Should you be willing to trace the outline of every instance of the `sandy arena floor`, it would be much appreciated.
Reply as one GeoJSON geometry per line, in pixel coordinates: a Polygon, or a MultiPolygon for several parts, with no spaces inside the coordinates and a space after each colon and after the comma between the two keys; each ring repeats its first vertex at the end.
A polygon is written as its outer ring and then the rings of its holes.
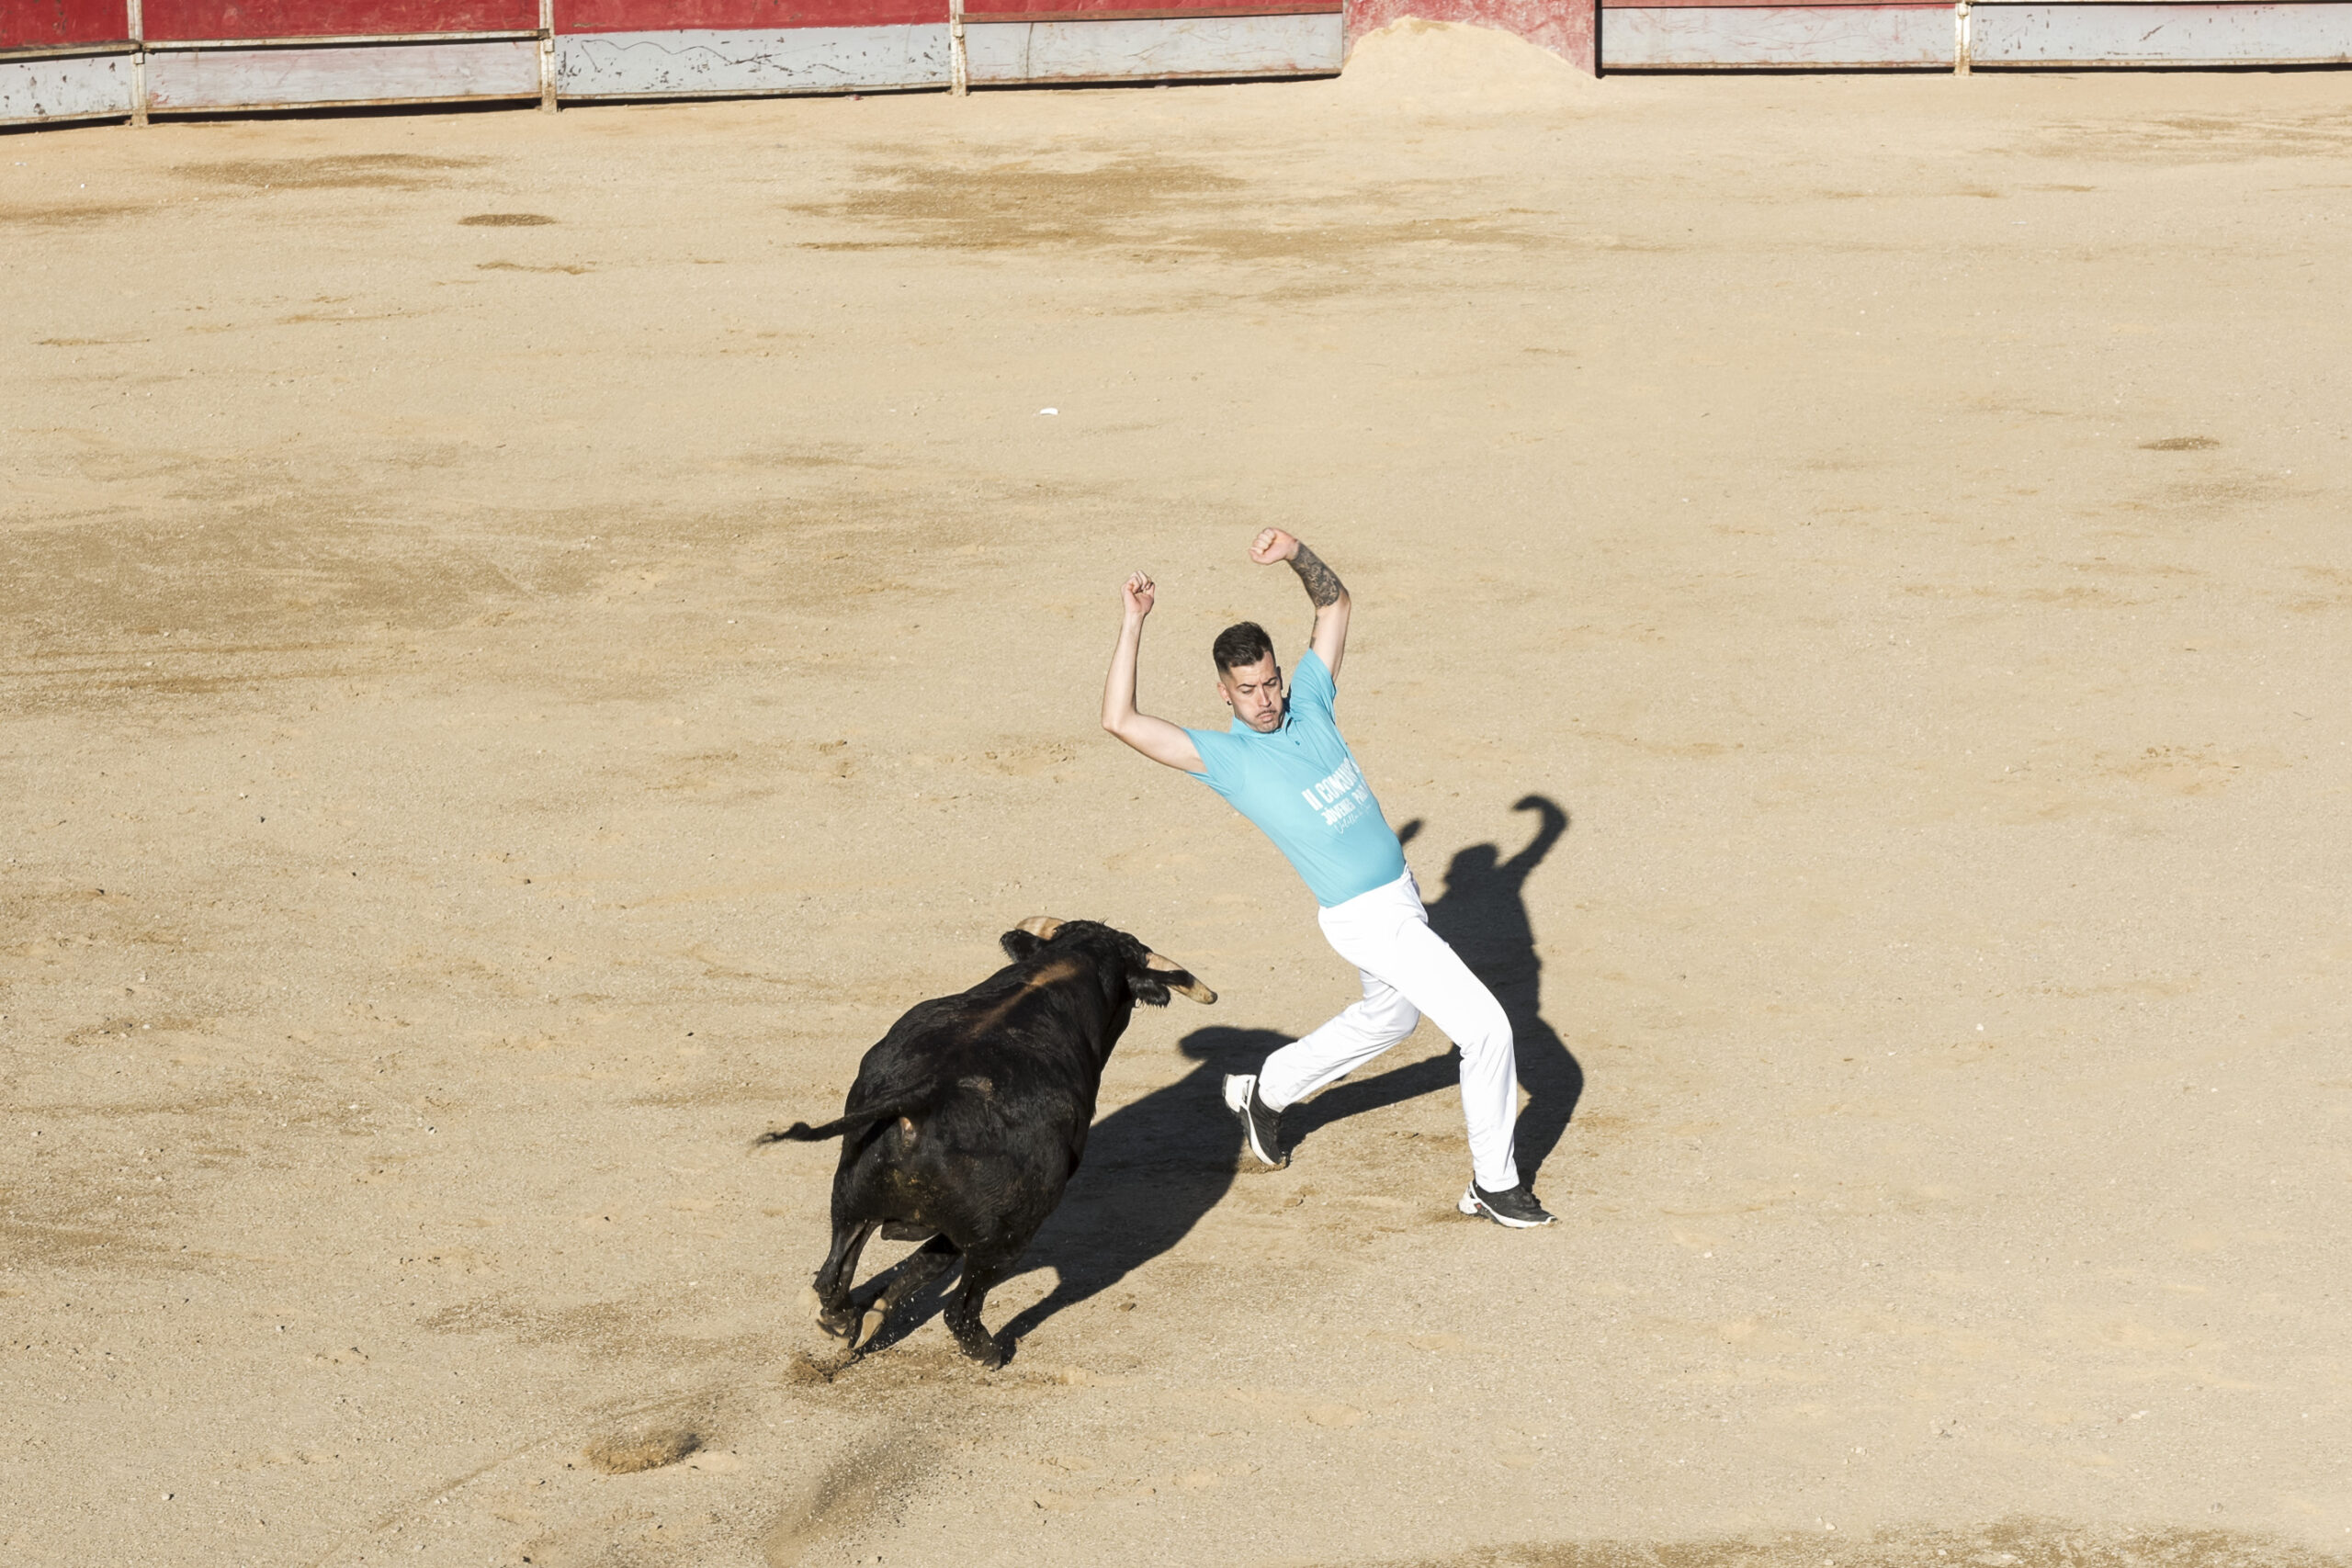
{"type": "Polygon", "coordinates": [[[1582,80],[1496,34],[1378,38],[1343,82],[88,129],[0,138],[1,965],[0,1557],[11,1565],[789,1564],[2250,1565],[2339,1563],[2352,1549],[2352,1371],[2347,1366],[2352,676],[2352,75],[1582,80]],[[1340,714],[1447,932],[1491,976],[1518,1017],[1538,1188],[1565,1223],[1521,1235],[1453,1216],[1466,1161],[1443,1039],[1424,1032],[1298,1115],[1290,1169],[1239,1171],[1215,1081],[1353,994],[1285,865],[1212,795],[1123,750],[1094,718],[1125,572],[1157,573],[1145,705],[1206,723],[1206,640],[1239,615],[1304,634],[1298,586],[1242,555],[1261,525],[1294,526],[1347,578],[1359,607],[1340,714]],[[1141,1016],[1114,1062],[1088,1167],[990,1319],[1021,1337],[1002,1374],[967,1368],[935,1318],[841,1371],[795,1301],[820,1250],[831,1147],[749,1150],[754,1134],[835,1108],[862,1051],[906,1005],[987,974],[998,931],[1033,912],[1109,919],[1195,967],[1223,1000],[1141,1016]]]}

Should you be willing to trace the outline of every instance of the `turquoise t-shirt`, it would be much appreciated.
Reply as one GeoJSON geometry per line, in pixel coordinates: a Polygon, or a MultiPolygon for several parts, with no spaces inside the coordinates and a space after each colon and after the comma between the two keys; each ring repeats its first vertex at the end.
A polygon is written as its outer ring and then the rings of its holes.
{"type": "Polygon", "coordinates": [[[1227,731],[1186,730],[1205,767],[1204,781],[1261,829],[1289,859],[1322,907],[1336,905],[1398,879],[1406,870],[1401,847],[1337,728],[1333,714],[1335,686],[1325,661],[1309,649],[1293,672],[1284,721],[1274,732],[1261,734],[1235,716],[1227,731]]]}

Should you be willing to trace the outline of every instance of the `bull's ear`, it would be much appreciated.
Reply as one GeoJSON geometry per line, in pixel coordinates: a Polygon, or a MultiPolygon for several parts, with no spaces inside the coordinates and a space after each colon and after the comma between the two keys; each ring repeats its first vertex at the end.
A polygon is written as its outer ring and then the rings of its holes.
{"type": "Polygon", "coordinates": [[[1214,1004],[1217,998],[1215,991],[1199,981],[1181,965],[1155,952],[1148,952],[1145,960],[1146,968],[1153,972],[1155,977],[1171,990],[1202,1004],[1214,1004]]]}

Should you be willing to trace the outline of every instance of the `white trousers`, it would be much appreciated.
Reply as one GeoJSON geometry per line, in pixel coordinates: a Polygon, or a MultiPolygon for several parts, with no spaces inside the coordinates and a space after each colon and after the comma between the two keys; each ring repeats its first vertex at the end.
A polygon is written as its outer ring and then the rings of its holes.
{"type": "Polygon", "coordinates": [[[1311,1033],[1269,1055],[1259,1073],[1259,1094],[1277,1111],[1346,1076],[1409,1035],[1426,1014],[1460,1049],[1463,1103],[1476,1181],[1488,1190],[1507,1190],[1520,1185],[1513,1147],[1518,1090],[1512,1032],[1501,1005],[1446,942],[1431,930],[1410,871],[1396,881],[1317,912],[1321,929],[1333,950],[1361,971],[1364,997],[1311,1033]]]}

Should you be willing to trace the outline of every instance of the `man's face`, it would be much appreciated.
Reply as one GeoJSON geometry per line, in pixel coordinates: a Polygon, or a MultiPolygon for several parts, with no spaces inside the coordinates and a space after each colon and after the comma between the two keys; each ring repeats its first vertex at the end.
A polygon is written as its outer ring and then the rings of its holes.
{"type": "Polygon", "coordinates": [[[1253,730],[1268,734],[1280,728],[1284,711],[1283,675],[1272,652],[1250,666],[1225,669],[1218,682],[1219,691],[1235,714],[1253,730]]]}

